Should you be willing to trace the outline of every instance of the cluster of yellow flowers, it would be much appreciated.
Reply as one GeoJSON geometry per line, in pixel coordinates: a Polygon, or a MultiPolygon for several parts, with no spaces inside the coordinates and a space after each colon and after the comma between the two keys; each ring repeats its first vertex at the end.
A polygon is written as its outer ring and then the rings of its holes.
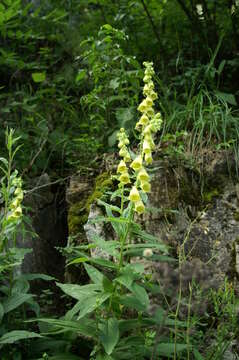
{"type": "Polygon", "coordinates": [[[8,219],[10,221],[19,219],[22,215],[22,209],[21,205],[23,198],[22,182],[21,178],[17,177],[14,179],[13,180],[12,185],[15,187],[14,196],[10,204],[10,209],[11,209],[8,219]]]}
{"type": "MultiPolygon", "coordinates": [[[[136,129],[141,133],[140,154],[131,162],[130,166],[134,171],[136,177],[136,181],[131,190],[129,196],[129,200],[134,204],[134,208],[137,213],[141,214],[145,211],[145,207],[139,193],[139,187],[143,193],[148,193],[152,189],[149,180],[149,176],[143,165],[144,160],[147,165],[152,163],[152,152],[155,148],[153,137],[156,132],[160,129],[162,123],[161,114],[159,113],[155,113],[153,108],[154,102],[157,98],[157,94],[154,90],[154,84],[152,80],[154,73],[153,64],[146,61],[143,65],[145,66],[145,75],[143,80],[145,84],[143,91],[145,98],[138,107],[139,112],[142,114],[136,125],[136,129]]],[[[126,163],[131,161],[131,157],[127,147],[129,144],[129,140],[123,128],[121,128],[118,134],[118,139],[119,143],[118,146],[120,150],[119,155],[123,158],[118,165],[117,171],[120,175],[119,178],[120,186],[131,183],[130,177],[126,163]]]]}
{"type": "Polygon", "coordinates": [[[152,77],[154,74],[153,64],[148,62],[144,62],[144,66],[146,67],[145,71],[145,75],[143,79],[144,83],[145,83],[143,91],[145,98],[138,107],[138,111],[142,114],[139,120],[136,124],[136,130],[140,131],[142,136],[143,150],[143,154],[146,164],[152,164],[152,152],[155,148],[153,137],[156,132],[161,128],[162,121],[161,112],[155,113],[153,108],[154,102],[157,98],[157,94],[154,90],[154,84],[152,80],[152,77]]]}

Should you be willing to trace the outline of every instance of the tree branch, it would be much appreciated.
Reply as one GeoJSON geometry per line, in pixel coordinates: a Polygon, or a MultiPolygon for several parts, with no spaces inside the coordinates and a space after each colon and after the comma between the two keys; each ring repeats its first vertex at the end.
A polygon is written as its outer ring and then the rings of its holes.
{"type": "Polygon", "coordinates": [[[148,18],[154,33],[161,47],[161,40],[156,27],[152,17],[144,1],[145,0],[141,0],[141,2],[145,11],[146,14],[148,18]]]}

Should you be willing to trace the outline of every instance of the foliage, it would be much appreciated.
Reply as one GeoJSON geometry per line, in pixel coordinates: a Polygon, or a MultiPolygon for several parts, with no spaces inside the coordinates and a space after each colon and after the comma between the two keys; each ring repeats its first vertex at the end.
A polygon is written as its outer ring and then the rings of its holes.
{"type": "Polygon", "coordinates": [[[24,234],[24,228],[21,227],[22,223],[22,214],[21,203],[23,196],[21,185],[21,180],[17,174],[17,170],[13,171],[12,166],[14,158],[19,148],[15,143],[20,139],[15,137],[11,129],[6,135],[6,143],[9,156],[8,159],[0,158],[2,165],[0,168],[3,176],[1,182],[1,199],[4,205],[0,218],[0,247],[1,251],[0,260],[0,341],[1,355],[4,360],[8,356],[14,358],[22,352],[18,347],[12,347],[10,344],[23,340],[41,336],[35,332],[27,330],[26,326],[22,326],[22,318],[26,318],[26,311],[33,311],[35,315],[39,315],[39,307],[34,299],[33,295],[29,292],[30,286],[26,276],[19,274],[19,269],[23,261],[25,255],[31,250],[17,247],[16,241],[19,234],[24,234]]]}
{"type": "Polygon", "coordinates": [[[134,172],[143,160],[150,164],[153,150],[191,168],[196,167],[198,159],[205,149],[232,149],[238,163],[238,82],[239,74],[238,47],[239,1],[209,0],[198,1],[190,0],[123,0],[119,1],[105,0],[2,0],[0,6],[0,76],[1,155],[0,226],[0,339],[1,359],[35,357],[45,359],[114,359],[139,358],[219,359],[230,345],[236,332],[236,298],[230,284],[226,280],[224,288],[204,295],[190,283],[184,296],[179,288],[174,295],[177,301],[176,309],[169,306],[172,296],[169,291],[165,294],[147,267],[148,262],[153,266],[168,258],[166,247],[155,238],[144,232],[134,218],[134,208],[139,215],[147,209],[147,193],[150,189],[148,169],[134,172]],[[29,250],[17,246],[17,238],[24,238],[26,216],[22,213],[23,201],[22,179],[28,180],[47,171],[56,182],[80,169],[86,174],[96,167],[103,152],[116,151],[116,133],[121,127],[126,128],[129,138],[121,132],[120,156],[123,162],[118,168],[118,176],[122,187],[114,192],[108,202],[98,201],[107,214],[95,222],[111,224],[115,234],[110,241],[94,236],[91,244],[69,248],[68,266],[75,267],[83,263],[90,280],[89,284],[57,284],[75,305],[60,319],[40,317],[39,306],[30,290],[30,280],[39,277],[51,280],[47,276],[30,274],[20,276],[19,269],[29,250]],[[156,136],[159,143],[155,148],[152,128],[146,133],[140,132],[145,121],[154,119],[143,108],[145,99],[141,102],[139,81],[143,74],[140,63],[146,58],[154,61],[157,81],[155,89],[160,97],[153,99],[156,106],[161,108],[164,121],[161,134],[156,136]],[[210,306],[202,317],[197,317],[191,310],[194,295],[200,299],[206,296],[210,306]],[[136,107],[139,102],[143,111],[135,130],[136,107]],[[100,247],[106,257],[93,258],[90,253],[100,247]],[[151,311],[150,303],[154,297],[160,299],[156,311],[151,311]],[[38,326],[23,321],[33,316],[39,317],[38,326]],[[180,308],[186,303],[187,315],[180,318],[180,308]],[[205,355],[204,349],[210,338],[214,339],[205,355]],[[134,162],[133,168],[126,165],[129,158],[134,162]],[[130,152],[127,147],[130,140],[132,146],[130,152]],[[129,188],[130,181],[134,183],[134,189],[129,188]],[[139,154],[135,149],[140,141],[139,154]],[[81,355],[76,349],[85,349],[81,355]],[[17,146],[20,137],[22,146],[17,146]]]}

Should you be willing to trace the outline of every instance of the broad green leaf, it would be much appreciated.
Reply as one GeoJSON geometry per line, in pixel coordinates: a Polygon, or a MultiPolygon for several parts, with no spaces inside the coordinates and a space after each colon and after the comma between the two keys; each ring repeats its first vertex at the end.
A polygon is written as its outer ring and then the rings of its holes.
{"type": "Polygon", "coordinates": [[[102,293],[100,294],[94,295],[90,297],[88,297],[81,301],[80,314],[78,317],[78,320],[83,318],[85,315],[89,314],[95,310],[108,299],[111,295],[110,293],[102,293]]]}
{"type": "Polygon", "coordinates": [[[35,273],[31,273],[33,274],[24,274],[19,277],[19,279],[21,278],[29,281],[36,280],[43,280],[48,281],[57,280],[53,277],[45,274],[35,273]]]}
{"type": "Polygon", "coordinates": [[[14,294],[13,294],[2,304],[4,308],[4,312],[7,313],[15,309],[32,298],[32,295],[30,294],[26,294],[16,293],[14,294]]]}
{"type": "Polygon", "coordinates": [[[174,352],[176,352],[176,354],[185,350],[189,347],[188,346],[187,344],[183,344],[177,343],[175,348],[175,344],[173,343],[159,343],[157,347],[156,352],[158,356],[165,356],[172,357],[174,356],[174,352]]]}
{"type": "Polygon", "coordinates": [[[42,336],[36,333],[27,331],[19,330],[15,330],[13,331],[12,331],[3,335],[0,339],[0,344],[9,344],[14,343],[17,341],[32,338],[38,338],[42,337],[42,336]]]}
{"type": "Polygon", "coordinates": [[[116,269],[117,268],[116,264],[108,260],[100,258],[92,258],[90,259],[91,263],[94,263],[101,266],[106,267],[113,269],[116,269]]]}
{"type": "MultiPolygon", "coordinates": [[[[58,333],[60,328],[60,332],[73,331],[71,332],[82,334],[80,335],[86,336],[92,338],[96,338],[97,333],[95,324],[94,320],[85,318],[87,319],[75,320],[62,320],[47,318],[41,318],[36,320],[42,322],[52,325],[56,327],[56,329],[55,333],[58,333]]],[[[51,329],[50,334],[54,333],[54,329],[51,329]]]]}
{"type": "Polygon", "coordinates": [[[216,95],[224,101],[231,105],[236,106],[237,104],[237,103],[236,99],[234,95],[230,93],[226,93],[218,91],[217,90],[216,95]]]}
{"type": "Polygon", "coordinates": [[[94,267],[88,264],[84,264],[85,269],[87,272],[87,273],[92,281],[96,284],[102,284],[103,280],[104,277],[102,273],[94,267]]]}
{"type": "Polygon", "coordinates": [[[14,282],[12,290],[12,294],[19,293],[23,294],[24,293],[26,294],[28,291],[30,287],[29,282],[24,279],[18,279],[14,282]]]}
{"type": "Polygon", "coordinates": [[[193,353],[195,358],[195,360],[204,360],[205,358],[201,355],[197,349],[193,349],[193,353]]]}
{"type": "Polygon", "coordinates": [[[142,304],[135,296],[131,295],[125,295],[120,297],[120,303],[129,308],[136,309],[134,310],[141,311],[145,311],[145,306],[142,305],[142,304]]]}
{"type": "Polygon", "coordinates": [[[62,291],[66,293],[68,295],[80,301],[85,298],[90,297],[97,294],[97,291],[99,291],[102,289],[102,285],[96,284],[82,285],[84,286],[73,284],[66,284],[56,283],[58,287],[60,287],[62,291]]]}
{"type": "Polygon", "coordinates": [[[121,247],[120,246],[119,242],[112,240],[108,240],[106,241],[102,238],[96,235],[94,235],[93,237],[92,235],[92,240],[96,246],[108,253],[110,255],[114,257],[119,258],[119,251],[117,251],[117,248],[121,247]]]}
{"type": "Polygon", "coordinates": [[[40,83],[44,81],[45,81],[46,77],[46,73],[44,72],[35,72],[37,73],[32,73],[32,78],[35,83],[40,83]]]}
{"type": "Polygon", "coordinates": [[[118,342],[119,338],[119,331],[118,320],[114,318],[109,318],[111,319],[106,319],[103,324],[101,323],[99,327],[100,327],[100,333],[99,337],[102,344],[107,354],[110,356],[118,342]]]}
{"type": "Polygon", "coordinates": [[[140,302],[144,307],[144,308],[146,311],[150,304],[148,295],[145,289],[141,286],[136,283],[133,283],[131,287],[131,292],[132,290],[135,296],[140,302]]]}
{"type": "Polygon", "coordinates": [[[75,264],[84,263],[90,260],[88,259],[90,258],[84,257],[80,257],[78,258],[77,258],[68,263],[67,266],[73,265],[75,264]]]}
{"type": "Polygon", "coordinates": [[[1,157],[0,156],[0,161],[6,166],[6,170],[8,167],[8,162],[5,158],[1,157]]]}

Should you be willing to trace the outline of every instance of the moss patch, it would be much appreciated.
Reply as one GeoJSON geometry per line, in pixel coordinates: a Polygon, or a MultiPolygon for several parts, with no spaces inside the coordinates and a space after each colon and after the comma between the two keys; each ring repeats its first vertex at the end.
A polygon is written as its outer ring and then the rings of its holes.
{"type": "Polygon", "coordinates": [[[202,196],[203,200],[205,203],[209,203],[213,201],[213,199],[219,196],[220,194],[219,190],[217,189],[219,188],[215,188],[204,192],[202,196]]]}
{"type": "Polygon", "coordinates": [[[91,204],[98,199],[102,198],[106,190],[110,189],[112,186],[112,180],[110,175],[108,172],[104,172],[96,177],[95,184],[92,193],[87,197],[81,200],[70,206],[68,213],[68,225],[69,235],[75,235],[83,232],[83,225],[87,222],[91,204]]]}

